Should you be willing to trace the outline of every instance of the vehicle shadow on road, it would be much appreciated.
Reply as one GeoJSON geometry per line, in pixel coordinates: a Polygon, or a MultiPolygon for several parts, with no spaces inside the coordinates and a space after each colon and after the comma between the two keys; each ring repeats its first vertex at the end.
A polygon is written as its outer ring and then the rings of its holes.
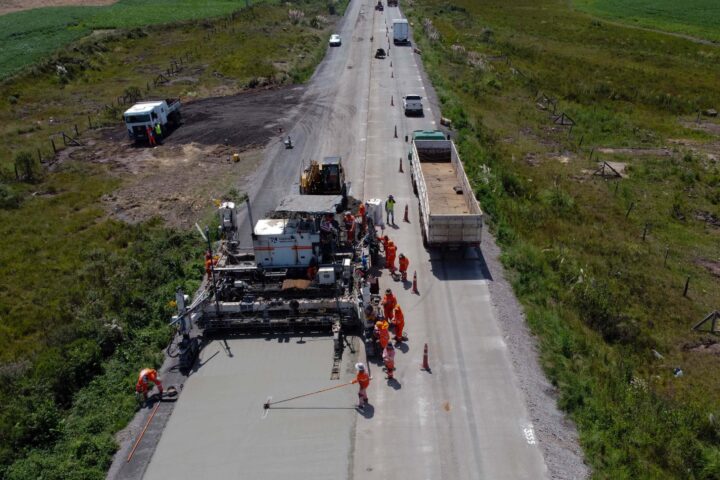
{"type": "Polygon", "coordinates": [[[469,249],[450,252],[430,251],[430,256],[431,270],[434,276],[440,280],[483,280],[494,281],[483,255],[479,249],[469,249]]]}

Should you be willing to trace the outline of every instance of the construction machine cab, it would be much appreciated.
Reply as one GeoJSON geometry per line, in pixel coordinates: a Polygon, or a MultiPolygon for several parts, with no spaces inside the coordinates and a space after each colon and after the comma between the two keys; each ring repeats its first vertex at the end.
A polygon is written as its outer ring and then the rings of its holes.
{"type": "Polygon", "coordinates": [[[300,193],[306,195],[342,195],[343,201],[342,208],[345,208],[347,203],[347,188],[344,171],[340,156],[333,157],[325,157],[321,163],[313,160],[308,167],[303,170],[300,180],[300,193]]]}

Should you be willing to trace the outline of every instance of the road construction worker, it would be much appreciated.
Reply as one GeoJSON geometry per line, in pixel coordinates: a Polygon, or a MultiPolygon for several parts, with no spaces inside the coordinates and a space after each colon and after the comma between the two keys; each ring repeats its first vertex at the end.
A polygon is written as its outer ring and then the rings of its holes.
{"type": "Polygon", "coordinates": [[[309,265],[307,269],[307,274],[308,280],[314,280],[316,273],[317,275],[318,269],[318,261],[317,256],[313,255],[310,261],[309,265]]]}
{"type": "Polygon", "coordinates": [[[157,370],[149,368],[145,368],[140,372],[136,386],[136,393],[142,393],[144,400],[147,400],[148,395],[147,394],[150,388],[149,382],[153,382],[157,387],[159,391],[161,398],[163,393],[163,387],[160,381],[157,376],[157,370]]]}
{"type": "Polygon", "coordinates": [[[375,325],[374,334],[377,338],[381,348],[384,350],[387,345],[390,341],[389,324],[387,320],[378,320],[375,325]]]}
{"type": "Polygon", "coordinates": [[[153,130],[150,126],[146,126],[146,132],[148,139],[148,141],[150,146],[155,146],[156,144],[155,138],[154,135],[153,130]]]}
{"type": "Polygon", "coordinates": [[[386,263],[385,267],[394,273],[395,267],[394,265],[397,248],[392,240],[389,240],[385,255],[386,263]]]}
{"type": "Polygon", "coordinates": [[[357,363],[355,366],[357,373],[356,377],[350,382],[354,384],[356,383],[359,384],[359,388],[358,395],[359,399],[358,406],[359,409],[364,409],[364,405],[368,403],[367,389],[369,386],[371,378],[367,373],[365,367],[363,363],[357,363]]]}
{"type": "Polygon", "coordinates": [[[387,223],[390,225],[395,225],[394,218],[394,213],[395,201],[393,195],[389,195],[385,203],[385,208],[387,216],[387,223]]]}
{"type": "Polygon", "coordinates": [[[395,369],[395,350],[392,344],[388,343],[384,350],[382,355],[383,361],[387,374],[386,378],[389,380],[395,379],[393,373],[395,369]]]}
{"type": "Polygon", "coordinates": [[[350,211],[346,211],[344,215],[344,223],[345,229],[347,233],[347,239],[349,243],[354,243],[355,239],[355,218],[350,211]]]}
{"type": "Polygon", "coordinates": [[[383,246],[383,252],[387,252],[387,248],[390,241],[389,237],[386,235],[382,236],[384,237],[378,237],[378,241],[379,239],[383,246]]]}
{"type": "Polygon", "coordinates": [[[155,131],[154,131],[156,139],[157,140],[161,139],[162,137],[162,128],[160,123],[158,121],[155,126],[155,131]]]}
{"type": "Polygon", "coordinates": [[[207,275],[211,275],[211,269],[213,264],[213,260],[212,255],[210,251],[206,251],[205,256],[205,270],[207,275]]]}
{"type": "Polygon", "coordinates": [[[407,281],[407,272],[409,265],[409,261],[405,255],[401,253],[399,256],[399,268],[401,276],[401,280],[404,282],[407,281]]]}
{"type": "Polygon", "coordinates": [[[358,216],[361,219],[363,227],[365,226],[366,218],[366,208],[365,204],[361,202],[358,208],[358,216]]]}
{"type": "Polygon", "coordinates": [[[397,343],[402,343],[402,336],[405,322],[404,318],[404,314],[399,304],[394,307],[393,314],[394,333],[395,333],[394,341],[397,343]]]}
{"type": "Polygon", "coordinates": [[[381,303],[384,310],[384,314],[385,318],[389,321],[393,319],[394,309],[397,304],[397,300],[393,293],[392,293],[391,289],[386,289],[385,295],[383,297],[381,303]]]}

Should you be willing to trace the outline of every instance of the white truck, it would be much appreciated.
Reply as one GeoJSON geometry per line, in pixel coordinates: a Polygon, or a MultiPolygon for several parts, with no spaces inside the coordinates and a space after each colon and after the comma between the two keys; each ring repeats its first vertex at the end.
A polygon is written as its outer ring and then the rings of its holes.
{"type": "Polygon", "coordinates": [[[419,116],[423,116],[423,111],[422,98],[420,95],[412,94],[408,94],[403,97],[403,109],[406,116],[416,115],[419,116]]]}
{"type": "Polygon", "coordinates": [[[409,28],[407,19],[394,19],[393,22],[393,43],[396,45],[405,45],[409,43],[409,28]]]}
{"type": "Polygon", "coordinates": [[[412,149],[409,155],[413,188],[419,199],[421,227],[424,244],[429,247],[455,248],[480,246],[483,220],[483,214],[471,188],[455,146],[451,140],[446,139],[442,132],[417,130],[412,134],[412,149]]]}
{"type": "Polygon", "coordinates": [[[167,100],[138,102],[129,109],[124,112],[123,117],[130,139],[136,142],[148,141],[147,131],[148,127],[154,131],[156,124],[160,123],[163,134],[179,126],[181,118],[180,109],[180,101],[176,99],[165,99],[167,100]]]}

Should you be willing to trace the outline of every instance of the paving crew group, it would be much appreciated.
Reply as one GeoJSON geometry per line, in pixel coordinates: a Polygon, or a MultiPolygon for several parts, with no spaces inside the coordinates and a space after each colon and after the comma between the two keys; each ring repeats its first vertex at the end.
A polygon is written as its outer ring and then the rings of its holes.
{"type": "MultiPolygon", "coordinates": [[[[405,322],[404,313],[391,289],[387,288],[381,302],[383,316],[376,318],[373,308],[369,308],[366,312],[369,321],[376,320],[373,334],[382,351],[382,359],[387,380],[394,380],[395,362],[395,347],[390,340],[390,332],[391,324],[394,328],[394,339],[395,345],[400,345],[404,341],[403,333],[405,322]]],[[[363,363],[356,363],[357,374],[351,383],[359,385],[358,398],[359,396],[358,408],[362,410],[368,402],[367,390],[371,379],[363,363]]],[[[395,261],[397,253],[397,247],[387,234],[377,238],[382,245],[385,257],[385,268],[389,270],[393,277],[396,272],[395,261]]],[[[402,282],[407,282],[407,273],[409,266],[409,259],[401,252],[398,258],[399,275],[402,282]]],[[[395,225],[394,213],[395,201],[393,196],[389,195],[384,205],[388,224],[395,225]]],[[[351,231],[350,225],[355,225],[355,218],[347,211],[345,217],[346,230],[351,231]]],[[[361,225],[365,228],[365,205],[361,203],[358,213],[361,225]]],[[[353,234],[348,238],[356,238],[353,234]]],[[[362,263],[365,269],[365,262],[362,263]]]]}

